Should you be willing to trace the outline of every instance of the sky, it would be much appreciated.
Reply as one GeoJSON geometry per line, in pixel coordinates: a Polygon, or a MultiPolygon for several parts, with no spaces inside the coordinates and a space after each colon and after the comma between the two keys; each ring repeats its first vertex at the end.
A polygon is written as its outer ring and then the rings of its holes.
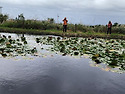
{"type": "Polygon", "coordinates": [[[2,13],[4,14],[8,14],[10,18],[16,18],[18,15],[23,13],[26,19],[33,19],[40,20],[44,20],[48,18],[54,18],[56,22],[62,22],[63,17],[67,17],[69,23],[74,23],[72,24],[78,23],[88,25],[96,25],[101,24],[105,25],[107,24],[109,20],[113,22],[112,23],[118,22],[120,24],[125,24],[125,0],[0,0],[0,6],[2,6],[2,13]]]}

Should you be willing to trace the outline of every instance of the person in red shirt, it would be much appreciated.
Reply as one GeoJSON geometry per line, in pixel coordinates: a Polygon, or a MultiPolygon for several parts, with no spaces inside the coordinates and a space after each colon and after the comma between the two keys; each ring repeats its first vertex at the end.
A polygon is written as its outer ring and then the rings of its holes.
{"type": "Polygon", "coordinates": [[[66,32],[67,30],[67,25],[68,19],[67,21],[66,16],[63,20],[63,32],[66,32]]]}
{"type": "Polygon", "coordinates": [[[111,35],[111,31],[112,25],[111,21],[109,21],[108,26],[107,34],[110,33],[111,35]]]}

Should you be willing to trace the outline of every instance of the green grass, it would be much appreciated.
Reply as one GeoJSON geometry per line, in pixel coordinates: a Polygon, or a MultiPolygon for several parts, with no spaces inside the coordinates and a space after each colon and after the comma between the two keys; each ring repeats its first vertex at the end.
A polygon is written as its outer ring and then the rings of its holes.
{"type": "Polygon", "coordinates": [[[94,32],[95,31],[91,32],[93,31],[84,32],[76,31],[78,32],[69,31],[65,32],[65,33],[60,30],[45,30],[33,29],[29,29],[15,28],[1,27],[0,28],[0,32],[11,33],[18,33],[23,34],[21,33],[28,34],[43,35],[56,35],[60,36],[75,37],[90,37],[105,38],[120,39],[125,39],[125,35],[123,34],[112,33],[111,35],[109,34],[108,36],[106,33],[94,32]]]}

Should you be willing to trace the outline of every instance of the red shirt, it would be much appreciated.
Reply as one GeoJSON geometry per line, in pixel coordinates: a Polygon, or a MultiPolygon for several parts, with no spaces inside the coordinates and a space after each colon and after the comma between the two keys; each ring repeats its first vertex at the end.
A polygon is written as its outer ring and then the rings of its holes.
{"type": "Polygon", "coordinates": [[[108,26],[108,28],[111,28],[112,27],[112,23],[109,23],[108,26]]]}

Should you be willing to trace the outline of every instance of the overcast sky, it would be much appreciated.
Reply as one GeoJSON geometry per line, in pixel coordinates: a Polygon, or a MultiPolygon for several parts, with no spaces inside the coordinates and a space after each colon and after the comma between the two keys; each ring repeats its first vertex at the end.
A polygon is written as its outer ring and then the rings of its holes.
{"type": "Polygon", "coordinates": [[[57,22],[61,22],[64,17],[67,17],[69,21],[69,23],[79,23],[91,25],[92,24],[107,24],[107,23],[110,19],[113,23],[116,22],[123,24],[125,24],[125,0],[0,0],[0,6],[2,6],[2,13],[4,13],[9,14],[10,18],[14,18],[19,14],[23,13],[26,18],[32,19],[36,19],[43,20],[48,18],[54,18],[57,22]],[[59,18],[56,16],[59,15],[59,18]]]}

